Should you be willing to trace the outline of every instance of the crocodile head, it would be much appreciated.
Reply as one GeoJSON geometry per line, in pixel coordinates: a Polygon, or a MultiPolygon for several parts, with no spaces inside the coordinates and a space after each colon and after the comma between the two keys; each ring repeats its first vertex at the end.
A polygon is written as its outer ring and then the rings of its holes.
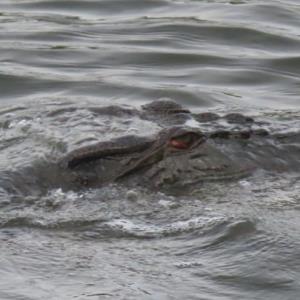
{"type": "Polygon", "coordinates": [[[198,129],[189,128],[181,126],[176,126],[171,128],[163,129],[157,134],[146,139],[131,136],[100,143],[80,149],[78,149],[68,155],[64,160],[69,168],[83,178],[86,185],[101,185],[110,182],[119,181],[123,182],[128,181],[137,185],[144,185],[156,188],[174,186],[178,187],[196,184],[203,181],[214,180],[221,180],[234,178],[245,175],[247,168],[234,161],[227,155],[223,153],[215,143],[198,129]]]}
{"type": "Polygon", "coordinates": [[[205,181],[223,180],[240,178],[249,174],[250,170],[249,166],[243,163],[239,160],[234,160],[227,154],[221,150],[214,140],[209,138],[200,131],[196,129],[181,127],[174,127],[161,131],[156,137],[156,142],[148,149],[131,165],[120,174],[116,179],[124,179],[131,176],[137,181],[141,181],[147,185],[155,187],[174,187],[178,188],[192,186],[205,181]]]}

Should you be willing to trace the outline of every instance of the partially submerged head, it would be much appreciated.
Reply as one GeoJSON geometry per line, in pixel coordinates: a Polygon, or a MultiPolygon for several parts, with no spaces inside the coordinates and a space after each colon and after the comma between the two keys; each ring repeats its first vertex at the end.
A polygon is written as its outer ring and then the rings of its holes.
{"type": "Polygon", "coordinates": [[[140,158],[117,178],[123,179],[130,175],[138,175],[137,180],[141,180],[142,182],[155,187],[168,186],[181,186],[192,185],[203,181],[212,180],[221,180],[239,177],[245,174],[246,168],[231,159],[225,154],[210,140],[198,129],[189,128],[178,126],[162,130],[156,137],[156,140],[150,148],[140,154],[140,158]]]}

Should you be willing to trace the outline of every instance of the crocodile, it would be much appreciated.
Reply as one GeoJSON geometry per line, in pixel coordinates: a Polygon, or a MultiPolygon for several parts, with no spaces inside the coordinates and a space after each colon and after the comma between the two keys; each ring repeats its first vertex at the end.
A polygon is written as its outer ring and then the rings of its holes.
{"type": "MultiPolygon", "coordinates": [[[[155,191],[159,190],[171,193],[181,191],[188,193],[208,181],[238,180],[250,176],[254,176],[260,171],[278,174],[289,172],[296,172],[296,177],[300,170],[300,133],[299,126],[293,126],[289,132],[278,130],[275,123],[234,112],[223,114],[212,112],[192,112],[176,102],[169,100],[157,100],[144,105],[139,109],[128,106],[121,106],[113,105],[102,107],[86,107],[95,119],[103,117],[105,119],[116,118],[129,123],[136,118],[140,120],[146,120],[146,125],[153,124],[151,134],[143,132],[132,135],[126,135],[96,142],[86,139],[78,146],[78,142],[74,143],[72,148],[68,151],[64,148],[54,154],[44,155],[29,163],[6,170],[1,170],[0,187],[0,193],[7,193],[18,197],[47,195],[51,190],[61,189],[65,191],[79,191],[93,188],[104,187],[115,183],[119,186],[130,188],[140,187],[155,191]]],[[[51,111],[50,119],[54,118],[64,116],[64,110],[51,111]]],[[[283,128],[279,122],[279,128],[283,128]]]]}
{"type": "Polygon", "coordinates": [[[299,171],[300,167],[299,157],[300,151],[300,133],[283,135],[272,133],[267,130],[251,117],[236,113],[232,113],[222,116],[215,113],[203,113],[193,114],[189,110],[170,100],[159,100],[145,105],[139,110],[111,106],[97,109],[97,113],[106,114],[122,114],[138,115],[142,118],[155,121],[161,125],[161,130],[153,135],[145,136],[129,135],[100,142],[73,150],[66,154],[59,162],[61,169],[72,177],[72,181],[79,187],[97,187],[116,182],[147,186],[152,188],[193,186],[199,183],[207,181],[239,179],[251,175],[258,169],[265,170],[270,172],[299,171]],[[193,122],[204,125],[199,127],[190,126],[193,122]],[[226,121],[227,126],[221,125],[226,121]]]}

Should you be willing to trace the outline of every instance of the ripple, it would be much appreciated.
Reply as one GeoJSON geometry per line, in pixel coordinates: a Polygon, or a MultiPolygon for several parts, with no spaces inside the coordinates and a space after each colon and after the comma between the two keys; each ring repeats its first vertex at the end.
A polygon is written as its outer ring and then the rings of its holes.
{"type": "Polygon", "coordinates": [[[144,223],[135,223],[130,220],[122,219],[113,220],[106,223],[105,225],[109,227],[110,236],[118,235],[122,235],[126,237],[151,238],[174,236],[175,235],[187,233],[193,231],[198,231],[205,232],[213,227],[218,225],[224,223],[224,217],[220,216],[210,217],[204,217],[204,216],[187,220],[175,222],[165,225],[152,225],[144,223]]]}
{"type": "Polygon", "coordinates": [[[159,191],[150,192],[137,187],[132,189],[111,185],[104,188],[79,192],[65,191],[44,179],[56,171],[45,166],[70,150],[82,145],[131,133],[144,135],[159,131],[159,125],[139,119],[129,112],[124,116],[100,113],[103,105],[129,104],[135,107],[161,97],[169,97],[197,112],[243,112],[257,117],[265,128],[273,133],[284,154],[298,153],[299,145],[299,24],[300,5],[298,0],[153,0],[149,1],[131,0],[2,0],[0,4],[0,151],[0,179],[1,299],[46,299],[104,297],[119,299],[200,299],[299,299],[299,174],[279,174],[256,173],[245,181],[228,183],[211,183],[199,186],[191,197],[165,195],[159,191]]]}
{"type": "Polygon", "coordinates": [[[41,11],[49,11],[57,13],[72,14],[76,13],[83,14],[109,16],[107,15],[115,14],[119,15],[126,14],[143,11],[147,11],[161,7],[167,6],[167,2],[162,0],[156,0],[146,3],[142,3],[137,0],[130,0],[122,1],[118,0],[110,1],[87,1],[83,2],[74,0],[70,1],[58,1],[45,0],[41,1],[25,1],[21,3],[16,4],[11,6],[18,10],[41,11]],[[71,5],[72,9],[70,12],[70,6],[71,5]]]}
{"type": "Polygon", "coordinates": [[[84,97],[91,96],[102,99],[114,97],[126,101],[148,100],[159,97],[171,97],[196,106],[242,105],[246,103],[254,106],[269,105],[280,107],[284,97],[286,105],[297,106],[299,75],[297,68],[298,60],[299,38],[294,29],[298,25],[297,14],[287,4],[284,8],[280,2],[273,5],[246,2],[242,5],[228,5],[228,1],[217,3],[204,2],[200,5],[192,1],[181,2],[175,1],[155,1],[141,7],[134,1],[121,2],[115,1],[88,2],[84,5],[74,0],[74,6],[70,16],[65,10],[66,2],[48,1],[25,1],[11,6],[4,2],[4,7],[12,9],[4,12],[2,18],[3,33],[0,37],[1,41],[3,88],[3,97],[10,100],[37,94],[63,93],[72,97],[80,95],[84,97]],[[105,9],[112,10],[120,6],[126,9],[119,13],[128,16],[116,22],[106,16],[105,9]],[[104,8],[104,15],[96,19],[86,12],[104,8]],[[53,13],[46,15],[44,10],[49,10],[53,13]],[[249,93],[249,85],[252,89],[249,93]]]}

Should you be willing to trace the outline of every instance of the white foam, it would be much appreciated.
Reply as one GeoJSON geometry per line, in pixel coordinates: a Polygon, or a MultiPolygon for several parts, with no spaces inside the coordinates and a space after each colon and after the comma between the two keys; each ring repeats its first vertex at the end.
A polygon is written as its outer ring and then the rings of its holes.
{"type": "Polygon", "coordinates": [[[220,216],[200,216],[202,217],[197,217],[187,220],[182,221],[178,221],[171,223],[163,225],[159,224],[160,225],[139,222],[137,223],[131,220],[127,219],[115,219],[106,223],[110,227],[113,229],[116,229],[126,233],[131,234],[138,236],[158,236],[167,234],[171,234],[184,232],[197,229],[206,228],[224,221],[224,217],[220,216]]]}
{"type": "Polygon", "coordinates": [[[194,119],[190,119],[186,121],[184,125],[185,125],[192,128],[200,128],[200,126],[199,122],[194,119]]]}

